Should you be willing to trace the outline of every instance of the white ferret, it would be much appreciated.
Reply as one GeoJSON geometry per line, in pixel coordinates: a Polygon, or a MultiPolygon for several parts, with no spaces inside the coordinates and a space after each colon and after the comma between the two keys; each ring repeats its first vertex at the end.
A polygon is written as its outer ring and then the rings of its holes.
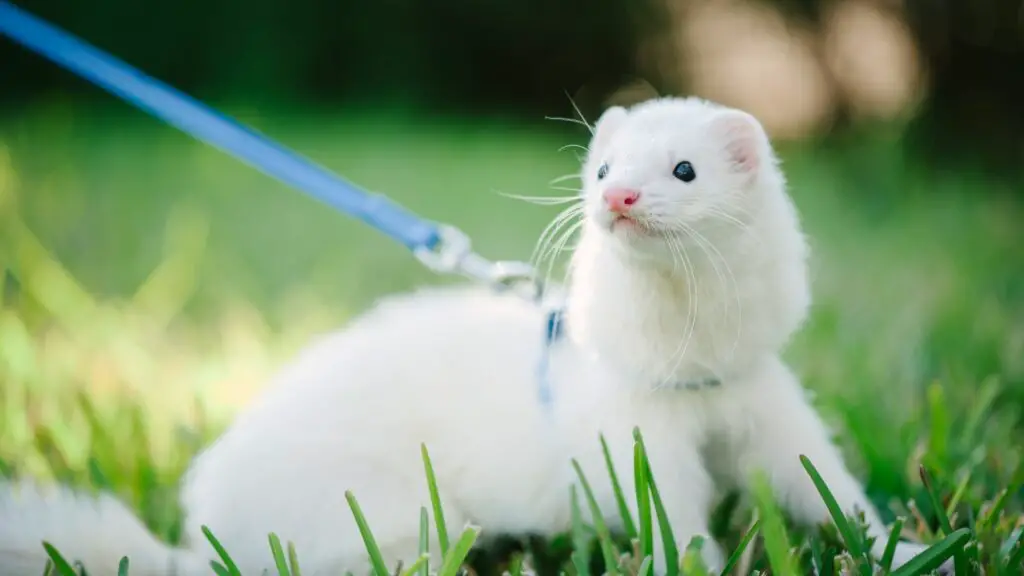
{"type": "MultiPolygon", "coordinates": [[[[804,237],[770,143],[759,122],[749,114],[696,99],[665,98],[607,110],[597,123],[583,171],[582,234],[572,262],[563,336],[545,349],[546,310],[526,300],[481,289],[438,290],[390,298],[341,331],[313,345],[280,373],[269,390],[194,462],[184,481],[181,500],[186,516],[186,547],[174,550],[152,537],[126,507],[109,496],[96,499],[32,485],[6,486],[0,494],[0,573],[9,576],[36,576],[45,564],[44,538],[95,574],[113,573],[121,556],[129,555],[134,575],[209,574],[213,554],[199,528],[208,525],[246,575],[274,569],[267,538],[270,531],[295,543],[304,574],[367,573],[370,563],[343,492],[350,489],[359,501],[388,563],[410,562],[417,557],[419,508],[430,505],[419,447],[424,442],[431,453],[449,526],[479,525],[485,534],[561,532],[570,526],[569,486],[577,479],[569,460],[578,459],[606,513],[617,511],[598,437],[605,435],[627,494],[632,492],[632,427],[642,428],[657,483],[681,548],[695,535],[708,536],[708,515],[718,490],[744,485],[752,469],[764,470],[779,501],[795,519],[809,524],[829,521],[829,513],[798,458],[809,456],[846,512],[864,511],[880,549],[889,535],[779,352],[804,320],[810,302],[804,237]]],[[[722,550],[709,540],[703,551],[711,567],[723,566],[722,550]]],[[[920,544],[900,543],[895,560],[900,565],[922,549],[920,544]]],[[[665,571],[660,538],[655,538],[657,572],[665,571]]],[[[617,513],[607,521],[621,527],[617,513]]]]}

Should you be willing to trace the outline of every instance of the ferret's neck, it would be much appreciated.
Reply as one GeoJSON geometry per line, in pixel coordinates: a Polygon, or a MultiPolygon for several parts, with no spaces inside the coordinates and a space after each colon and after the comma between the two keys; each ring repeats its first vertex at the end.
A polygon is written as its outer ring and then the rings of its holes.
{"type": "Polygon", "coordinates": [[[651,386],[672,385],[712,377],[727,382],[731,374],[738,374],[765,355],[776,355],[803,320],[809,303],[804,242],[792,206],[787,199],[778,206],[766,206],[747,228],[713,239],[714,249],[703,250],[693,240],[686,247],[688,266],[650,259],[628,252],[618,241],[587,223],[573,258],[566,327],[572,339],[628,375],[651,386]]]}

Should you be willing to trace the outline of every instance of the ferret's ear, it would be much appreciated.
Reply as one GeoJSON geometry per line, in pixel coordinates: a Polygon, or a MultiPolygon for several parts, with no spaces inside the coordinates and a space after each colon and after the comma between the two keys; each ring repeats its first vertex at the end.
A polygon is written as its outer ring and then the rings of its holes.
{"type": "Polygon", "coordinates": [[[594,127],[592,140],[591,149],[599,149],[606,145],[611,137],[622,125],[626,119],[628,114],[627,110],[623,107],[619,106],[614,106],[607,109],[599,118],[594,127]]]}
{"type": "Polygon", "coordinates": [[[718,113],[710,122],[710,131],[714,140],[718,142],[722,148],[730,165],[735,172],[754,175],[766,161],[766,146],[767,136],[760,122],[753,116],[745,112],[737,110],[728,110],[718,113]]]}

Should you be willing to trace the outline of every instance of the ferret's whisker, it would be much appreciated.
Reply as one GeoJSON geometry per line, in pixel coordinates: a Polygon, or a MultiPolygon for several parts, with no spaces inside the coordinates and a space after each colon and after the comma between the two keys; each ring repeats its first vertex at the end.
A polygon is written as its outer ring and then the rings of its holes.
{"type": "Polygon", "coordinates": [[[709,213],[726,222],[734,224],[739,229],[744,231],[749,230],[750,226],[738,218],[718,208],[712,208],[709,213]]]}
{"type": "Polygon", "coordinates": [[[511,194],[499,192],[500,195],[511,199],[524,201],[528,203],[548,206],[565,204],[574,202],[578,202],[582,199],[578,195],[570,196],[532,196],[511,194]]]}
{"type": "Polygon", "coordinates": [[[582,224],[582,220],[574,220],[570,217],[562,220],[554,233],[549,236],[550,241],[546,249],[538,258],[538,265],[542,263],[545,259],[557,257],[557,254],[563,251],[566,235],[571,233],[578,224],[582,224]]]}
{"type": "Polygon", "coordinates": [[[544,275],[544,285],[550,284],[551,277],[553,273],[555,264],[559,254],[566,250],[566,246],[571,239],[575,234],[583,225],[584,221],[582,219],[574,222],[567,228],[563,232],[556,243],[552,245],[553,247],[550,252],[547,269],[544,275]]]}
{"type": "Polygon", "coordinates": [[[531,256],[531,262],[535,262],[541,252],[548,247],[547,244],[557,235],[559,228],[567,222],[581,213],[582,209],[581,205],[575,205],[564,210],[555,217],[545,228],[538,239],[534,252],[531,256]]]}
{"type": "Polygon", "coordinates": [[[581,110],[579,108],[573,98],[567,93],[566,94],[582,124],[587,127],[591,135],[595,134],[593,126],[589,123],[587,121],[581,110]]]}
{"type": "Polygon", "coordinates": [[[584,121],[572,118],[557,117],[551,116],[546,116],[545,119],[548,120],[560,121],[572,123],[584,126],[592,133],[592,129],[590,125],[584,121]]]}
{"type": "Polygon", "coordinates": [[[570,143],[560,147],[558,150],[560,152],[571,149],[576,149],[581,150],[585,152],[589,152],[589,148],[587,146],[579,144],[570,143]]]}
{"type": "MultiPolygon", "coordinates": [[[[753,230],[749,224],[731,214],[730,214],[720,207],[713,206],[708,209],[708,214],[720,220],[733,225],[743,232],[750,232],[753,230]]],[[[729,208],[731,209],[735,209],[749,216],[749,212],[740,207],[729,208]]]]}
{"type": "Polygon", "coordinates": [[[574,173],[567,174],[553,179],[549,181],[549,185],[553,185],[558,184],[565,181],[573,179],[573,178],[582,180],[582,176],[578,173],[574,172],[574,173]]]}
{"type": "MultiPolygon", "coordinates": [[[[676,347],[666,360],[660,372],[665,372],[655,389],[661,389],[672,380],[674,375],[674,370],[664,370],[670,366],[677,366],[682,357],[680,355],[686,345],[688,337],[684,334],[677,344],[676,347]]],[[[671,234],[665,237],[673,260],[673,272],[681,265],[685,268],[686,264],[683,258],[677,238],[671,234]]]]}
{"type": "MultiPolygon", "coordinates": [[[[735,352],[742,334],[742,301],[739,291],[739,285],[728,261],[711,240],[701,234],[691,226],[681,224],[684,230],[703,250],[718,277],[724,291],[728,292],[731,286],[736,306],[736,334],[729,354],[730,358],[735,352]],[[721,262],[730,281],[728,283],[715,260],[717,259],[721,262]]],[[[728,322],[729,311],[727,307],[723,312],[724,321],[728,322]]]]}
{"type": "Polygon", "coordinates": [[[557,235],[560,229],[568,222],[582,214],[583,208],[582,203],[578,203],[565,209],[556,216],[545,228],[538,239],[533,252],[530,258],[530,262],[537,266],[541,263],[543,256],[550,247],[549,245],[557,235]]]}
{"type": "Polygon", "coordinates": [[[668,368],[657,388],[662,388],[673,379],[677,370],[686,357],[686,353],[695,331],[697,312],[697,294],[694,289],[696,285],[695,276],[695,271],[683,244],[675,233],[669,232],[666,236],[669,248],[673,255],[673,264],[675,268],[675,261],[681,263],[686,274],[688,287],[688,298],[687,317],[688,329],[673,352],[665,362],[663,369],[668,368]]]}
{"type": "Polygon", "coordinates": [[[725,291],[729,288],[725,278],[715,261],[715,255],[724,260],[718,250],[712,245],[711,247],[715,254],[711,253],[708,248],[709,241],[692,227],[684,223],[679,223],[680,228],[685,235],[696,243],[707,258],[710,265],[718,278],[720,284],[725,291]]]}
{"type": "Polygon", "coordinates": [[[571,218],[576,206],[571,206],[561,212],[545,226],[538,238],[530,258],[530,263],[535,263],[539,253],[546,248],[547,244],[551,239],[551,237],[564,220],[571,218]]]}
{"type": "Polygon", "coordinates": [[[693,262],[689,256],[685,246],[677,236],[676,241],[682,255],[688,275],[688,283],[687,292],[689,300],[688,312],[689,326],[685,345],[679,359],[671,372],[674,373],[681,362],[685,359],[688,348],[695,334],[698,311],[699,296],[698,285],[696,274],[696,268],[693,262]]]}

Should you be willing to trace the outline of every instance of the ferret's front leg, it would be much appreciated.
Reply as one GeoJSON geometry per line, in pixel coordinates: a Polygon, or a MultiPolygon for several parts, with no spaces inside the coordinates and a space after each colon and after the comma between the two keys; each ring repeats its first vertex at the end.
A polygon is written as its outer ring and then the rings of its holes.
{"type": "MultiPolygon", "coordinates": [[[[872,551],[877,558],[881,556],[890,533],[868,500],[861,484],[847,468],[824,423],[808,401],[804,390],[789,369],[780,363],[771,363],[766,369],[739,398],[742,406],[734,432],[740,473],[747,480],[756,468],[765,473],[779,502],[797,522],[814,525],[832,521],[824,501],[800,461],[800,455],[805,455],[817,470],[847,516],[863,511],[871,535],[875,540],[872,551]]],[[[922,545],[902,542],[897,548],[894,564],[901,565],[923,550],[922,545]]]]}

